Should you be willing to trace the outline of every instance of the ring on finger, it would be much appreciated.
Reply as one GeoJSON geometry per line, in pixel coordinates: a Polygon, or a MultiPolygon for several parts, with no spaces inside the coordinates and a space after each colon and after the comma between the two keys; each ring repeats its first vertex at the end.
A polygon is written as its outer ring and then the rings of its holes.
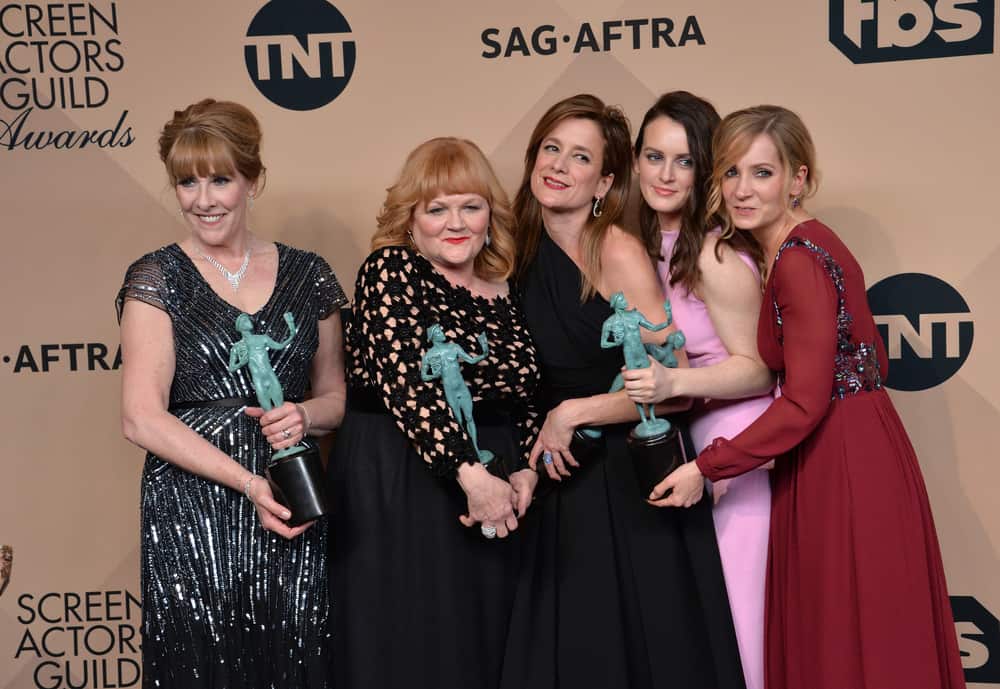
{"type": "Polygon", "coordinates": [[[481,527],[481,532],[484,537],[488,539],[492,539],[496,537],[497,533],[497,528],[492,525],[483,524],[481,527]]]}
{"type": "Polygon", "coordinates": [[[285,440],[288,440],[291,436],[292,434],[290,430],[290,429],[285,428],[282,432],[282,434],[285,440]]]}
{"type": "Polygon", "coordinates": [[[545,465],[550,465],[554,462],[552,453],[547,450],[543,452],[542,458],[545,465]]]}

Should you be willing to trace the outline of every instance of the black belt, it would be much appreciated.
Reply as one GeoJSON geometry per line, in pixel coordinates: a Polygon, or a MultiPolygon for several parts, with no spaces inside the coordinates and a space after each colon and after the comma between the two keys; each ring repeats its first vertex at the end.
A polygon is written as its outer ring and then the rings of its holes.
{"type": "MultiPolygon", "coordinates": [[[[199,408],[235,408],[249,406],[258,406],[260,401],[256,398],[246,397],[232,397],[226,398],[207,400],[195,400],[171,403],[167,411],[178,411],[199,408]]],[[[301,402],[301,399],[285,399],[294,403],[301,402]]]]}
{"type": "MultiPolygon", "coordinates": [[[[509,423],[511,419],[523,406],[519,403],[506,400],[482,400],[474,402],[474,415],[477,423],[485,425],[492,425],[509,423]]],[[[349,409],[360,412],[378,414],[390,414],[381,396],[375,390],[368,388],[350,388],[347,393],[347,405],[349,409]]]]}

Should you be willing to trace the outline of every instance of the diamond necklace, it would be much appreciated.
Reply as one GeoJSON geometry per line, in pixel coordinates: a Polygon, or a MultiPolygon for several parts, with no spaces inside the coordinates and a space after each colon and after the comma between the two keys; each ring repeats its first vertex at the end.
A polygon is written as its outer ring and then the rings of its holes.
{"type": "Polygon", "coordinates": [[[217,260],[201,251],[195,244],[194,246],[195,251],[205,260],[217,269],[227,280],[231,285],[234,291],[238,291],[240,282],[244,276],[247,270],[251,253],[251,249],[248,248],[244,256],[243,261],[239,269],[234,273],[229,271],[217,260]]]}

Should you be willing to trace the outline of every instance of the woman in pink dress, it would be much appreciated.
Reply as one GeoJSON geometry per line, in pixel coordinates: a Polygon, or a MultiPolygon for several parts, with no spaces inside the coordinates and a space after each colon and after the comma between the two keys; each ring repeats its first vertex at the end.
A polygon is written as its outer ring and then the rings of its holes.
{"type": "MultiPolygon", "coordinates": [[[[772,402],[773,377],[756,350],[756,327],[761,300],[760,275],[757,264],[763,255],[753,238],[737,230],[722,234],[715,218],[705,219],[707,184],[712,167],[710,140],[721,119],[711,104],[686,91],[666,93],[646,112],[635,143],[635,168],[643,200],[640,212],[642,232],[661,237],[662,255],[658,270],[677,325],[685,334],[690,368],[667,369],[661,366],[626,372],[626,387],[634,393],[653,389],[655,375],[676,394],[698,400],[689,425],[693,443],[698,453],[716,437],[732,438],[758,417],[772,402]]],[[[769,473],[762,469],[714,484],[714,521],[747,689],[763,689],[764,592],[770,509],[769,473]]]]}
{"type": "Polygon", "coordinates": [[[705,481],[744,475],[775,459],[766,597],[765,677],[767,689],[961,689],[965,685],[938,543],[918,460],[883,383],[887,365],[885,350],[869,308],[861,266],[833,230],[808,215],[801,203],[815,191],[815,153],[810,135],[797,115],[779,106],[758,106],[727,115],[714,136],[714,165],[708,207],[723,212],[724,224],[752,232],[765,252],[767,279],[758,324],[758,348],[764,362],[779,375],[781,394],[760,417],[734,438],[716,437],[694,462],[683,465],[653,490],[665,505],[688,506],[700,499],[705,481]]]}

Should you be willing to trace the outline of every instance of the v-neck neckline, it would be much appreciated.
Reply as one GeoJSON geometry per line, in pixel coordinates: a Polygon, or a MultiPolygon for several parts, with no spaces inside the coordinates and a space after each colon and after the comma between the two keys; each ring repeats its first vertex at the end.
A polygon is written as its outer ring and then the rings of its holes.
{"type": "MultiPolygon", "coordinates": [[[[239,313],[247,313],[243,309],[224,298],[214,289],[194,263],[190,256],[177,243],[173,243],[170,247],[181,255],[190,269],[194,271],[206,290],[218,301],[230,309],[239,313]]],[[[247,314],[252,317],[256,317],[268,308],[275,298],[279,279],[283,264],[284,246],[278,242],[274,242],[277,253],[277,262],[274,282],[267,299],[262,306],[252,313],[247,314]]]]}

